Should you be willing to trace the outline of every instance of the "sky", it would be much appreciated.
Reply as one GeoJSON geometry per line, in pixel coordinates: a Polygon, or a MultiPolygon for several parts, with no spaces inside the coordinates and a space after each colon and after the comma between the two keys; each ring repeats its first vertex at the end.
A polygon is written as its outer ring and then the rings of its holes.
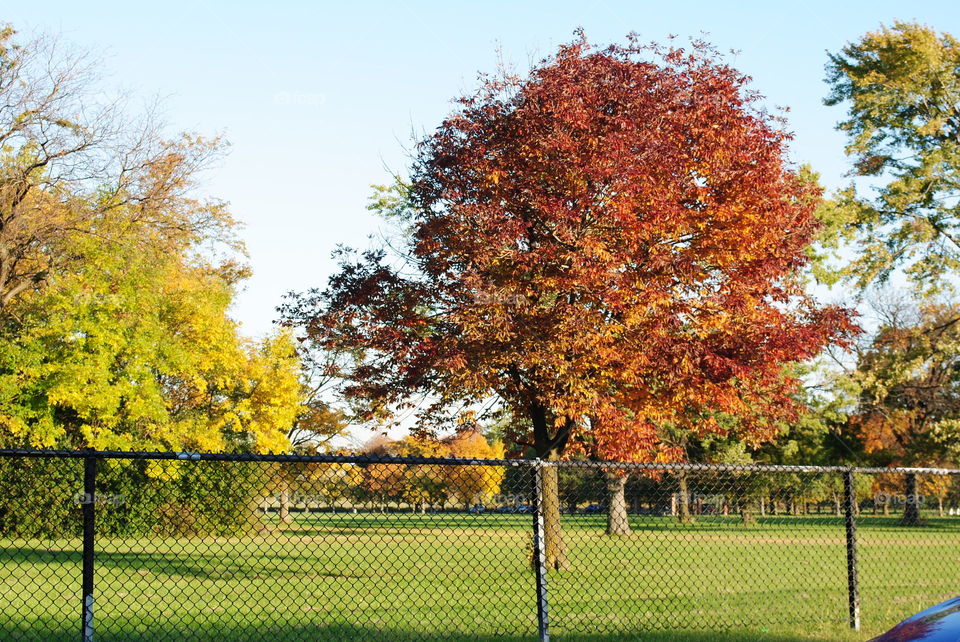
{"type": "Polygon", "coordinates": [[[750,77],[768,106],[788,106],[794,161],[811,163],[829,189],[845,184],[844,137],[833,129],[843,115],[843,108],[823,106],[825,54],[895,19],[919,21],[960,36],[960,6],[954,2],[682,2],[451,2],[257,2],[167,1],[155,3],[78,1],[1,2],[0,17],[26,36],[52,33],[102,59],[105,88],[120,88],[146,103],[159,96],[170,129],[224,135],[231,145],[228,156],[204,176],[203,192],[229,202],[234,216],[242,221],[253,274],[232,310],[248,335],[259,336],[269,331],[284,293],[323,286],[336,265],[329,257],[338,244],[364,248],[383,225],[365,208],[373,184],[388,182],[391,172],[404,174],[415,140],[436,127],[453,108],[452,99],[477,87],[477,73],[494,71],[500,57],[522,69],[551,53],[581,26],[593,43],[623,42],[627,33],[637,32],[643,41],[704,36],[723,51],[736,50],[729,60],[750,77]]]}

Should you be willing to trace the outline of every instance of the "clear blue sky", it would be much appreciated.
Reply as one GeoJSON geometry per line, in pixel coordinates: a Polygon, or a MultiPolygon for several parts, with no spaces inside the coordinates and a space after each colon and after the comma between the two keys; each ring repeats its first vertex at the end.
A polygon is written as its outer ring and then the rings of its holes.
{"type": "Polygon", "coordinates": [[[768,104],[789,106],[795,160],[812,163],[830,187],[844,182],[843,138],[832,129],[843,112],[822,106],[824,54],[893,19],[917,20],[960,36],[960,10],[955,2],[808,2],[786,3],[682,2],[382,2],[214,2],[169,0],[155,3],[46,0],[42,2],[5,3],[0,18],[26,34],[55,31],[69,41],[102,54],[109,81],[146,97],[165,96],[166,117],[174,128],[225,134],[232,144],[230,155],[208,178],[206,191],[231,202],[234,214],[244,222],[254,275],[233,310],[250,335],[268,330],[283,292],[324,284],[333,265],[328,256],[338,242],[363,247],[379,222],[364,210],[370,184],[386,181],[386,168],[403,171],[412,131],[431,130],[451,109],[450,99],[475,86],[477,71],[495,69],[498,46],[506,59],[522,67],[552,51],[581,25],[594,43],[620,41],[632,30],[647,40],[664,40],[669,33],[684,37],[705,33],[721,49],[738,49],[735,66],[754,78],[754,87],[767,97],[768,104]]]}

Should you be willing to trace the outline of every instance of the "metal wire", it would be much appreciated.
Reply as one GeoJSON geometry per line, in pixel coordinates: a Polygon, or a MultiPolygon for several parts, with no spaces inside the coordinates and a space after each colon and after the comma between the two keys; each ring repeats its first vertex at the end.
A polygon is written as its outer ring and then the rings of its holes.
{"type": "Polygon", "coordinates": [[[474,639],[593,635],[614,639],[652,631],[712,632],[739,629],[789,632],[822,630],[824,640],[851,627],[879,633],[915,611],[954,596],[960,567],[960,471],[943,469],[626,463],[307,455],[2,450],[0,464],[0,638],[22,640],[163,640],[474,639]]]}

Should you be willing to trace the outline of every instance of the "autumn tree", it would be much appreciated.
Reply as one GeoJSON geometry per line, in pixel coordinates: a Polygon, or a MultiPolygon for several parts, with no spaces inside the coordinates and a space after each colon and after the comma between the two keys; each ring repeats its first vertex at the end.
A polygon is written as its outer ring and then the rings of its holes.
{"type": "MultiPolygon", "coordinates": [[[[933,295],[953,290],[960,261],[960,220],[956,190],[960,175],[960,43],[952,36],[924,25],[899,21],[866,34],[829,57],[827,80],[832,90],[825,103],[847,107],[847,116],[838,127],[848,135],[847,155],[851,157],[854,182],[829,201],[820,213],[826,224],[824,244],[842,249],[838,256],[854,258],[835,266],[832,278],[844,278],[864,289],[902,273],[922,298],[904,306],[913,320],[883,318],[875,335],[861,353],[849,380],[861,390],[849,431],[862,445],[865,458],[874,462],[928,464],[940,461],[951,431],[950,334],[958,320],[956,307],[935,301],[933,295]]],[[[907,514],[916,507],[906,505],[905,522],[917,522],[918,515],[907,514]]],[[[915,477],[905,480],[915,487],[915,477]]]]}
{"type": "Polygon", "coordinates": [[[77,234],[93,236],[101,243],[122,244],[134,249],[145,243],[167,242],[175,246],[185,238],[202,237],[231,244],[233,221],[222,203],[193,196],[198,171],[221,152],[222,142],[187,134],[166,137],[153,109],[136,118],[125,115],[130,110],[120,101],[103,99],[97,66],[87,57],[46,36],[20,43],[11,27],[0,24],[0,307],[5,308],[21,293],[40,287],[55,274],[80,260],[71,250],[77,234]],[[147,222],[151,236],[140,237],[132,227],[147,222]]]}
{"type": "Polygon", "coordinates": [[[151,112],[132,117],[123,104],[102,100],[96,66],[50,39],[18,43],[11,28],[0,29],[0,442],[22,447],[88,447],[115,449],[284,451],[290,446],[286,435],[302,408],[301,362],[287,330],[255,342],[244,338],[228,312],[237,289],[249,273],[233,219],[222,202],[195,197],[201,172],[222,147],[219,141],[180,134],[167,141],[151,112]]]}
{"type": "MultiPolygon", "coordinates": [[[[873,299],[872,305],[878,312],[878,327],[871,339],[856,349],[857,361],[847,374],[857,393],[856,402],[846,426],[845,435],[858,448],[865,463],[876,466],[921,466],[948,467],[954,464],[960,454],[955,445],[960,435],[960,389],[956,371],[960,337],[960,309],[957,304],[896,296],[873,299]]],[[[913,475],[889,477],[906,485],[898,489],[877,486],[885,493],[894,492],[898,495],[934,494],[942,500],[949,488],[929,484],[913,475]],[[917,490],[918,484],[935,493],[923,493],[917,490]]],[[[920,523],[917,502],[904,502],[904,521],[909,524],[920,523]]]]}
{"type": "Polygon", "coordinates": [[[293,502],[301,502],[324,503],[328,506],[335,509],[338,503],[356,493],[363,483],[363,473],[361,468],[354,463],[320,462],[311,462],[301,466],[292,484],[293,502]]]}
{"type": "MultiPolygon", "coordinates": [[[[599,442],[604,457],[622,459],[656,448],[658,424],[706,432],[720,428],[698,409],[709,408],[751,418],[788,409],[793,380],[782,375],[782,363],[812,356],[851,327],[843,309],[815,305],[792,275],[807,262],[803,251],[816,235],[818,190],[785,161],[788,136],[779,120],[763,111],[744,77],[707,46],[696,42],[689,50],[630,42],[598,50],[581,37],[534,67],[527,76],[491,75],[418,147],[409,178],[387,212],[407,231],[391,243],[402,248],[398,258],[383,249],[341,254],[342,266],[326,287],[288,300],[283,316],[326,349],[351,350],[358,358],[342,371],[351,398],[365,401],[368,418],[389,416],[422,395],[424,424],[447,408],[492,400],[526,421],[508,437],[542,459],[556,461],[583,438],[599,442]]],[[[545,467],[542,503],[546,526],[546,555],[549,568],[565,568],[555,467],[545,467]]],[[[754,436],[763,438],[767,424],[758,421],[754,436]]]]}
{"type": "MultiPolygon", "coordinates": [[[[500,492],[505,473],[504,468],[497,466],[479,466],[466,464],[466,465],[445,466],[442,471],[446,485],[450,494],[458,499],[466,506],[483,501],[500,492]]],[[[501,459],[504,455],[503,444],[496,443],[491,444],[475,425],[462,425],[455,434],[441,442],[443,456],[464,459],[501,459]]]]}
{"type": "MultiPolygon", "coordinates": [[[[428,504],[442,503],[448,500],[457,501],[466,506],[482,501],[499,492],[506,473],[502,467],[480,466],[467,463],[451,465],[419,464],[392,464],[372,462],[365,468],[366,489],[384,499],[392,496],[424,511],[428,504]]],[[[453,434],[441,439],[430,436],[410,435],[395,441],[380,436],[373,439],[364,447],[363,454],[374,457],[396,456],[411,457],[432,457],[466,459],[498,459],[504,456],[503,445],[495,440],[491,443],[473,422],[463,422],[453,434]]]]}
{"type": "MultiPolygon", "coordinates": [[[[72,247],[77,259],[70,267],[60,266],[41,286],[23,292],[5,306],[0,328],[0,442],[6,447],[138,450],[279,452],[288,449],[287,432],[298,414],[301,397],[300,364],[292,338],[286,332],[254,342],[243,338],[228,313],[236,277],[233,270],[200,260],[197,256],[142,244],[137,251],[122,245],[96,243],[92,236],[82,235],[72,247]]],[[[167,529],[224,533],[259,527],[255,499],[268,490],[269,477],[228,471],[224,466],[182,467],[176,462],[129,462],[115,462],[100,472],[102,492],[129,494],[137,499],[121,508],[124,518],[113,520],[111,528],[167,529]],[[155,494],[138,492],[146,485],[164,490],[155,494]],[[150,498],[167,498],[168,504],[159,505],[150,498]]]]}
{"type": "Polygon", "coordinates": [[[898,300],[885,303],[887,312],[872,340],[859,350],[856,367],[851,375],[860,391],[857,409],[850,423],[873,465],[937,466],[955,460],[960,453],[955,448],[960,422],[960,381],[957,374],[958,356],[960,351],[960,307],[956,304],[939,304],[898,300]]]}

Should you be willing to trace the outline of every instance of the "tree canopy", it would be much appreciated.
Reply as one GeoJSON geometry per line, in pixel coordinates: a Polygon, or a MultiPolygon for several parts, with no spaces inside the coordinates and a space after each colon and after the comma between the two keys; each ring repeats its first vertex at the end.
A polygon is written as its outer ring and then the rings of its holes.
{"type": "Polygon", "coordinates": [[[960,43],[952,36],[921,24],[898,22],[869,33],[829,57],[827,80],[831,90],[825,104],[847,106],[847,116],[838,127],[848,135],[847,154],[853,159],[852,175],[863,180],[839,192],[822,214],[828,223],[826,241],[834,245],[847,242],[854,251],[854,259],[838,272],[862,287],[887,279],[900,267],[920,291],[937,291],[952,280],[960,264],[960,63],[960,43]]]}
{"type": "Polygon", "coordinates": [[[431,398],[423,417],[435,417],[443,408],[495,399],[529,422],[512,438],[530,445],[538,456],[553,456],[580,439],[598,440],[607,457],[640,458],[655,450],[655,425],[669,422],[702,432],[719,429],[706,409],[740,414],[760,438],[774,431],[765,419],[789,410],[794,381],[783,374],[783,363],[812,356],[828,343],[843,340],[853,328],[846,310],[814,303],[794,277],[806,261],[804,250],[817,234],[817,189],[785,160],[788,136],[780,121],[760,109],[746,78],[701,42],[687,50],[637,44],[594,48],[581,37],[535,67],[528,76],[493,75],[417,147],[409,181],[381,203],[406,229],[399,262],[384,249],[346,255],[327,288],[292,298],[284,316],[324,349],[349,352],[357,357],[343,368],[350,395],[365,402],[371,418],[407,407],[418,393],[431,398]]]}
{"type": "Polygon", "coordinates": [[[234,233],[236,224],[222,202],[196,196],[199,173],[219,152],[223,143],[184,133],[166,139],[151,112],[131,118],[123,105],[102,100],[97,93],[97,70],[80,55],[61,52],[53,41],[39,39],[21,44],[10,28],[0,29],[0,443],[7,446],[283,451],[289,447],[288,434],[303,411],[304,392],[297,346],[286,332],[253,342],[243,338],[228,312],[237,287],[248,274],[243,250],[234,233]]]}

